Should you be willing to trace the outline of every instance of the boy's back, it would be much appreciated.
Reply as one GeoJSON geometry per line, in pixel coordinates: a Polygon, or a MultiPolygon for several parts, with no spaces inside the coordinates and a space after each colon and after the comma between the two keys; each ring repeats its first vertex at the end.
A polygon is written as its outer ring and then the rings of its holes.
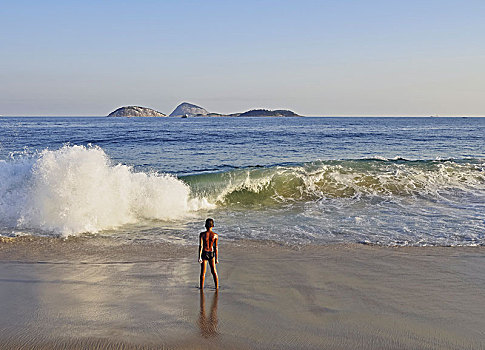
{"type": "Polygon", "coordinates": [[[200,239],[202,240],[203,244],[203,250],[206,251],[213,251],[214,244],[218,238],[218,237],[217,233],[216,233],[211,230],[207,230],[209,231],[201,232],[200,235],[200,239]]]}

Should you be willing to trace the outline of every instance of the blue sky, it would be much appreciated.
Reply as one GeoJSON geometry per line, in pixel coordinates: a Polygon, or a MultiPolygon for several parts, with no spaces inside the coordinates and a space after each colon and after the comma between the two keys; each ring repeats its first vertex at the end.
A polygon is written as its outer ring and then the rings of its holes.
{"type": "Polygon", "coordinates": [[[105,115],[122,105],[142,105],[168,113],[183,101],[189,101],[212,111],[227,113],[256,108],[287,108],[306,115],[485,115],[485,1],[475,1],[220,1],[3,1],[0,17],[0,115],[105,115]]]}

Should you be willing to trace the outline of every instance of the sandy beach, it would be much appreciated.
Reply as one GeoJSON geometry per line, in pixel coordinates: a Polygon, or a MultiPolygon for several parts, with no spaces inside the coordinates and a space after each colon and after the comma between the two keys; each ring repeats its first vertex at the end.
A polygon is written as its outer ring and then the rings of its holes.
{"type": "Polygon", "coordinates": [[[23,237],[12,240],[5,239],[0,244],[0,342],[2,349],[248,349],[483,349],[485,345],[485,247],[417,247],[395,248],[360,245],[339,245],[294,247],[260,242],[221,243],[219,271],[222,288],[216,293],[209,273],[206,280],[206,288],[202,294],[197,288],[199,268],[197,261],[197,247],[139,242],[121,243],[105,238],[71,238],[67,240],[23,237]]]}

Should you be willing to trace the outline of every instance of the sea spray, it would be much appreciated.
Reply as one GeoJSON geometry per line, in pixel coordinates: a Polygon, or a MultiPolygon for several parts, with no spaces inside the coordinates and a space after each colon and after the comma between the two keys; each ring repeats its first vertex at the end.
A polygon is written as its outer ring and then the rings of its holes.
{"type": "Polygon", "coordinates": [[[45,150],[32,158],[25,158],[0,162],[0,219],[2,226],[33,229],[64,235],[69,235],[87,232],[93,233],[135,222],[140,219],[174,220],[179,219],[202,207],[211,207],[202,199],[191,198],[189,186],[175,177],[167,174],[136,172],[130,166],[119,164],[113,165],[104,151],[100,147],[65,146],[57,150],[45,150]]]}

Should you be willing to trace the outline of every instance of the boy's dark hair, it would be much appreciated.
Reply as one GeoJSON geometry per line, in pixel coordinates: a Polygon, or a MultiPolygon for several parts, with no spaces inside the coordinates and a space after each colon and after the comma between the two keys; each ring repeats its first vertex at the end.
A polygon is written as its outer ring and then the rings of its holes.
{"type": "Polygon", "coordinates": [[[214,220],[212,218],[208,218],[207,220],[206,218],[205,225],[206,229],[208,229],[212,227],[214,227],[214,220]]]}

